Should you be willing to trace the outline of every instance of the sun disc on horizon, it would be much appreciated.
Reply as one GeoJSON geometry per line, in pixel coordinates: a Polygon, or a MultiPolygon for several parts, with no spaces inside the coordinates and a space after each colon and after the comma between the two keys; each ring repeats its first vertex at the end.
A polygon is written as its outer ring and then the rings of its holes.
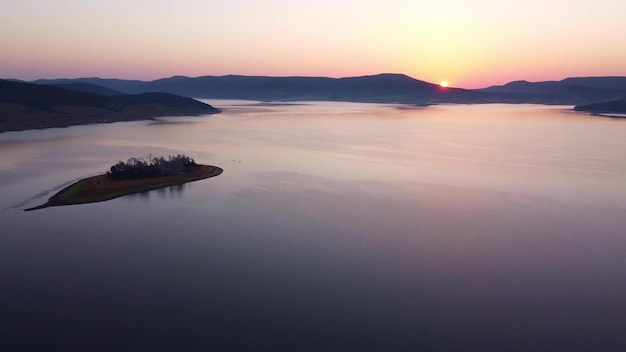
{"type": "Polygon", "coordinates": [[[444,88],[448,87],[448,85],[449,85],[447,81],[441,81],[440,84],[440,86],[444,88]]]}

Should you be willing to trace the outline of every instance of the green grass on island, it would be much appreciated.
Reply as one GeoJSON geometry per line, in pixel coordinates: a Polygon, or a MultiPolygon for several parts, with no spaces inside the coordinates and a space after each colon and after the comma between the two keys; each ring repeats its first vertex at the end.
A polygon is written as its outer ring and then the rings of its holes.
{"type": "Polygon", "coordinates": [[[137,159],[132,157],[127,163],[119,162],[113,166],[107,173],[83,179],[63,189],[51,197],[46,203],[36,207],[25,209],[25,212],[49,207],[99,202],[113,199],[123,196],[191,182],[220,175],[224,171],[216,166],[196,164],[192,159],[182,155],[173,157],[145,158],[137,159]]]}

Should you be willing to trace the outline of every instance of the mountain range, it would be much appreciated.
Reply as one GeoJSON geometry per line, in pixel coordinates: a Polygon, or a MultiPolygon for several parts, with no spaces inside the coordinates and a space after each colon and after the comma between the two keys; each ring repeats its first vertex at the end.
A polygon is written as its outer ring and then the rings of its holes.
{"type": "Polygon", "coordinates": [[[67,126],[79,124],[124,121],[165,116],[193,115],[217,113],[218,109],[192,98],[219,99],[242,99],[268,101],[341,101],[383,103],[398,103],[422,105],[445,103],[477,104],[482,103],[519,103],[577,105],[579,111],[625,113],[626,89],[626,77],[600,77],[570,78],[559,81],[534,82],[516,81],[503,85],[474,90],[444,87],[399,74],[381,74],[379,75],[342,78],[309,77],[219,76],[188,77],[178,76],[150,81],[92,78],[41,80],[26,82],[11,80],[0,80],[0,132],[4,131],[67,126]]]}
{"type": "Polygon", "coordinates": [[[150,81],[92,78],[37,80],[31,83],[61,86],[68,88],[80,89],[80,85],[84,87],[95,86],[121,93],[134,94],[153,92],[165,92],[193,98],[216,99],[244,99],[270,101],[340,101],[419,104],[454,103],[525,103],[571,105],[586,104],[618,99],[626,99],[626,77],[595,77],[569,78],[559,81],[534,82],[516,81],[504,85],[478,89],[444,88],[436,84],[418,80],[402,74],[381,74],[377,75],[342,78],[312,77],[287,77],[241,76],[236,75],[191,77],[177,76],[150,81]]]}

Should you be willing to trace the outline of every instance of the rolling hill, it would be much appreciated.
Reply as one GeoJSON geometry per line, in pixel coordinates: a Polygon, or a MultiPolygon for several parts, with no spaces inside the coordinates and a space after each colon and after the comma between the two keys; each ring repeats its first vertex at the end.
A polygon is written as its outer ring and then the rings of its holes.
{"type": "Polygon", "coordinates": [[[0,132],[38,128],[59,127],[82,124],[125,121],[166,116],[197,115],[219,113],[218,109],[196,100],[167,93],[147,93],[132,95],[125,94],[119,95],[105,95],[51,86],[0,80],[0,132]]]}
{"type": "Polygon", "coordinates": [[[511,82],[501,86],[494,86],[477,90],[481,92],[508,94],[516,94],[524,97],[531,103],[573,105],[607,101],[621,99],[626,99],[626,77],[580,77],[576,78],[569,78],[559,81],[547,81],[539,82],[517,81],[511,82]]]}

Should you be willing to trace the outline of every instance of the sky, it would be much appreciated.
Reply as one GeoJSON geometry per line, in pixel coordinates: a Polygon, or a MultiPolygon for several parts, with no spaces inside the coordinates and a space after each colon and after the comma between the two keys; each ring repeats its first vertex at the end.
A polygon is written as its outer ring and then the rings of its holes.
{"type": "Polygon", "coordinates": [[[626,1],[622,0],[437,0],[232,0],[226,1],[194,0],[0,0],[0,77],[21,79],[94,77],[150,80],[178,75],[191,76],[238,74],[242,75],[347,77],[385,73],[400,73],[432,83],[447,81],[454,87],[475,88],[504,84],[516,80],[541,81],[587,76],[626,76],[626,1]]]}

